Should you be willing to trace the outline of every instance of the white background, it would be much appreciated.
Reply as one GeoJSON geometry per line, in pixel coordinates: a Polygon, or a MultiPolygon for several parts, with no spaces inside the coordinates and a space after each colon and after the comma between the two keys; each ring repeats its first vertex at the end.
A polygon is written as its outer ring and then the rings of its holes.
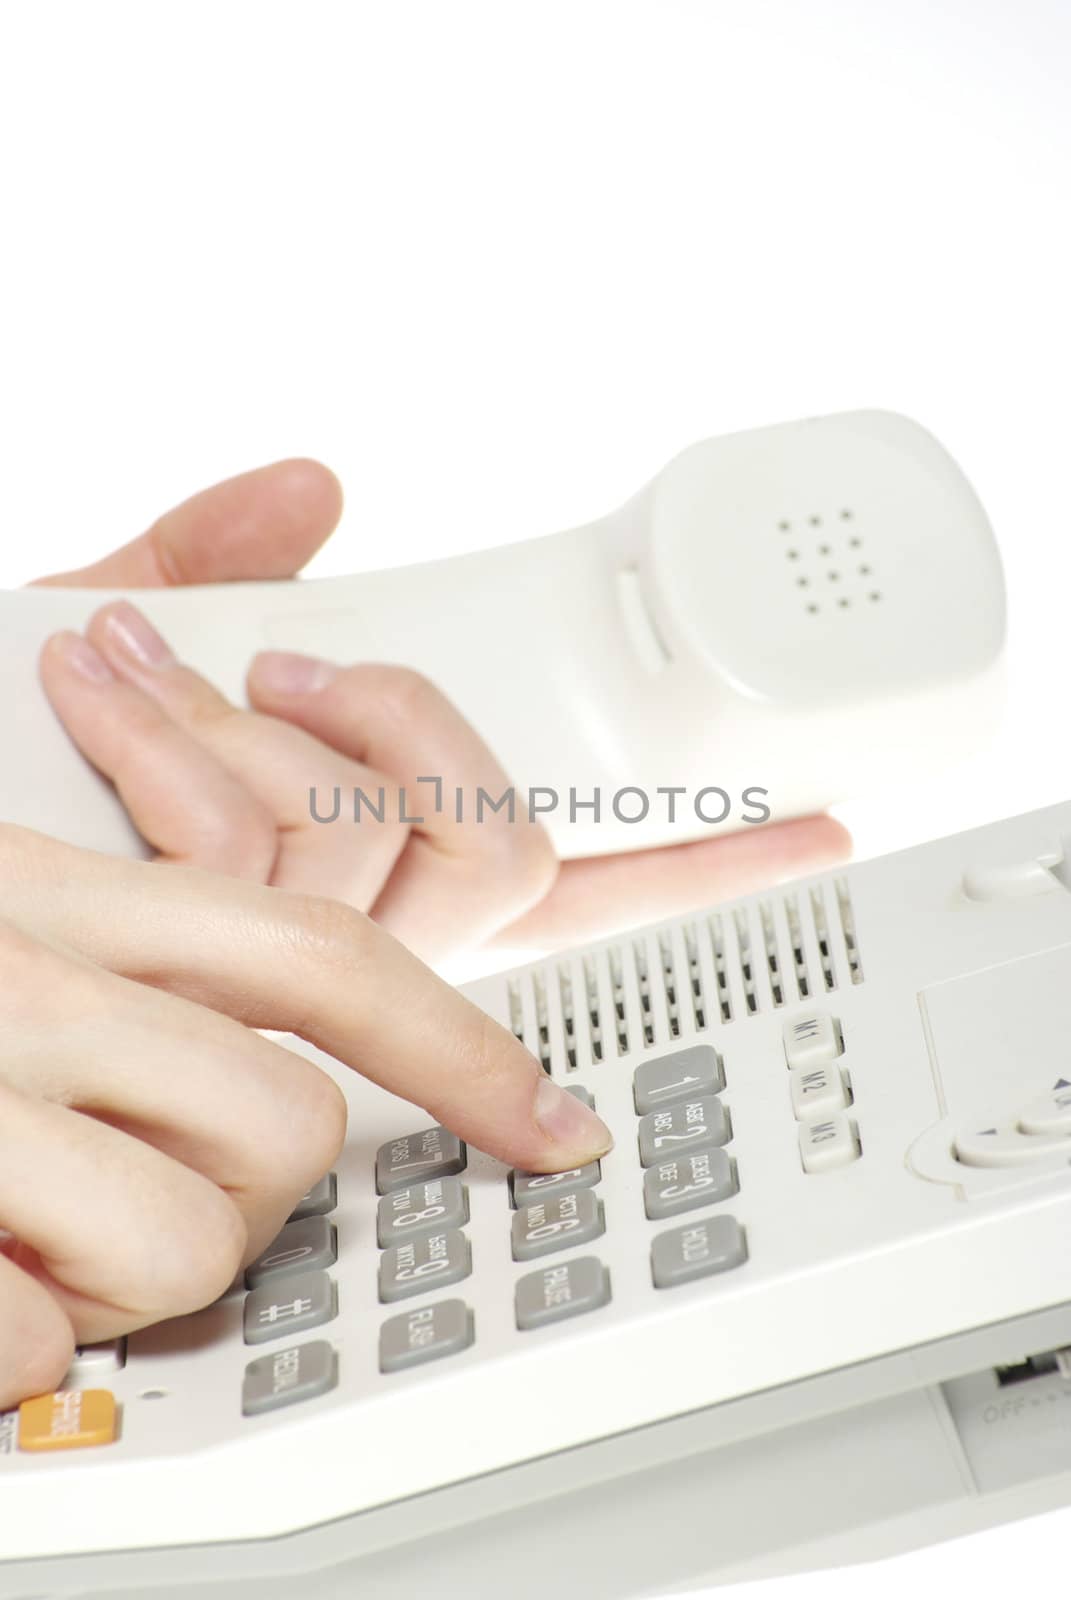
{"type": "MultiPolygon", "coordinates": [[[[285,454],[314,453],[335,466],[349,491],[345,525],[313,570],[322,574],[408,561],[554,530],[598,516],[625,498],[685,443],[708,434],[865,404],[901,409],[929,425],[965,466],[993,517],[1006,562],[1011,602],[1011,717],[998,746],[924,795],[884,794],[844,809],[866,853],[1067,796],[1071,488],[1067,483],[1071,268],[1071,9],[1065,0],[712,0],[708,3],[238,3],[0,3],[0,581],[10,585],[89,557],[137,531],[163,507],[217,477],[285,454]]],[[[821,1597],[1022,1587],[1035,1596],[1065,1594],[1067,1515],[1001,1530],[866,1571],[776,1583],[770,1593],[821,1597]]]]}

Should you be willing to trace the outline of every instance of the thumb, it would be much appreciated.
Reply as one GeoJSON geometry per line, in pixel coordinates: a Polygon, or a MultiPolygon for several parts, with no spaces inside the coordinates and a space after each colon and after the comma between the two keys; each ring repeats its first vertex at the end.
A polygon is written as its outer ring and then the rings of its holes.
{"type": "Polygon", "coordinates": [[[147,532],[89,566],[36,580],[39,584],[88,587],[145,588],[293,576],[323,544],[339,522],[343,490],[330,469],[311,459],[295,458],[265,466],[224,481],[193,496],[158,519],[147,532]]]}

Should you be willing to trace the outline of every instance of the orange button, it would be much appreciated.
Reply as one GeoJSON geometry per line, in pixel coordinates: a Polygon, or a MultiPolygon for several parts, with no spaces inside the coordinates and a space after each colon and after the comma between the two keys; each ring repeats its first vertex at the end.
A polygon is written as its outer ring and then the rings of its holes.
{"type": "Polygon", "coordinates": [[[26,1451],[50,1451],[102,1445],[114,1442],[116,1432],[116,1406],[113,1394],[105,1390],[69,1390],[39,1396],[22,1403],[19,1409],[19,1448],[26,1451]]]}

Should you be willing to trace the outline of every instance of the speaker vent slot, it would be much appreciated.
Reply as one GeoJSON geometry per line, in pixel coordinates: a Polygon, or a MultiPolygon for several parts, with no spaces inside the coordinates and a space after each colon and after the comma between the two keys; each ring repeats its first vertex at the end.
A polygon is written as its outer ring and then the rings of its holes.
{"type": "Polygon", "coordinates": [[[717,1001],[722,1021],[727,1022],[732,1021],[732,1006],[728,980],[724,936],[724,928],[721,916],[715,915],[707,921],[713,950],[715,980],[717,987],[717,1001]]]}
{"type": "Polygon", "coordinates": [[[563,965],[558,969],[560,1002],[567,1064],[569,1071],[575,1071],[577,1066],[576,1033],[572,978],[567,967],[563,965]]]}
{"type": "Polygon", "coordinates": [[[813,920],[820,958],[823,980],[826,989],[831,990],[836,986],[824,900],[820,887],[812,890],[810,895],[813,920]]]}
{"type": "Polygon", "coordinates": [[[807,998],[810,994],[810,978],[806,952],[800,920],[798,901],[794,895],[785,896],[784,903],[796,983],[800,998],[807,998]]]}
{"type": "Polygon", "coordinates": [[[598,988],[598,978],[594,963],[590,957],[584,957],[583,967],[589,1028],[589,1040],[593,1062],[600,1062],[603,1057],[603,1037],[601,1011],[598,988]]]}
{"type": "Polygon", "coordinates": [[[706,1008],[697,938],[697,932],[694,924],[687,924],[683,930],[683,934],[688,967],[689,988],[692,1001],[693,1022],[697,1033],[706,1029],[706,1008]]]}
{"type": "Polygon", "coordinates": [[[763,903],[760,907],[760,916],[767,971],[774,1008],[784,1005],[784,993],[781,974],[781,962],[776,929],[772,911],[769,903],[763,903]]]}
{"type": "Polygon", "coordinates": [[[629,1051],[629,1038],[625,1000],[622,960],[620,950],[614,946],[609,953],[609,960],[618,1054],[623,1055],[629,1051]]]}
{"type": "Polygon", "coordinates": [[[755,976],[752,958],[751,937],[747,909],[734,912],[734,923],[736,935],[739,966],[742,981],[746,1014],[754,1014],[759,1007],[755,988],[755,976]]]}
{"type": "Polygon", "coordinates": [[[671,1038],[678,1038],[680,1034],[679,992],[671,936],[665,933],[658,938],[669,1031],[671,1038]]]}
{"type": "Polygon", "coordinates": [[[537,972],[533,978],[533,986],[536,1015],[536,1029],[538,1045],[537,1053],[544,1071],[551,1073],[551,1061],[550,1038],[546,988],[542,977],[537,972]]]}
{"type": "Polygon", "coordinates": [[[842,878],[835,880],[835,890],[842,936],[846,952],[849,972],[852,984],[860,984],[863,980],[863,971],[856,929],[855,918],[847,879],[842,878]]]}
{"type": "Polygon", "coordinates": [[[645,1042],[649,1045],[654,1043],[654,1031],[649,968],[645,949],[639,941],[635,941],[632,946],[641,1010],[641,1026],[645,1042]]]}

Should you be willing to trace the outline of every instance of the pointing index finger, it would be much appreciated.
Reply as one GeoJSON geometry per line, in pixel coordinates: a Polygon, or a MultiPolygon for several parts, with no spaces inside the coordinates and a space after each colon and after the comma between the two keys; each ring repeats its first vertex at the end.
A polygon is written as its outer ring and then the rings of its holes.
{"type": "Polygon", "coordinates": [[[123,975],[185,995],[254,1027],[295,1033],[391,1091],[424,1107],[433,1117],[481,1150],[528,1171],[551,1172],[581,1165],[607,1152],[613,1140],[602,1120],[550,1079],[520,1041],[432,972],[369,918],[338,901],[301,896],[176,865],[165,873],[147,863],[118,861],[12,827],[0,828],[0,911],[32,931],[57,940],[123,975]]]}

